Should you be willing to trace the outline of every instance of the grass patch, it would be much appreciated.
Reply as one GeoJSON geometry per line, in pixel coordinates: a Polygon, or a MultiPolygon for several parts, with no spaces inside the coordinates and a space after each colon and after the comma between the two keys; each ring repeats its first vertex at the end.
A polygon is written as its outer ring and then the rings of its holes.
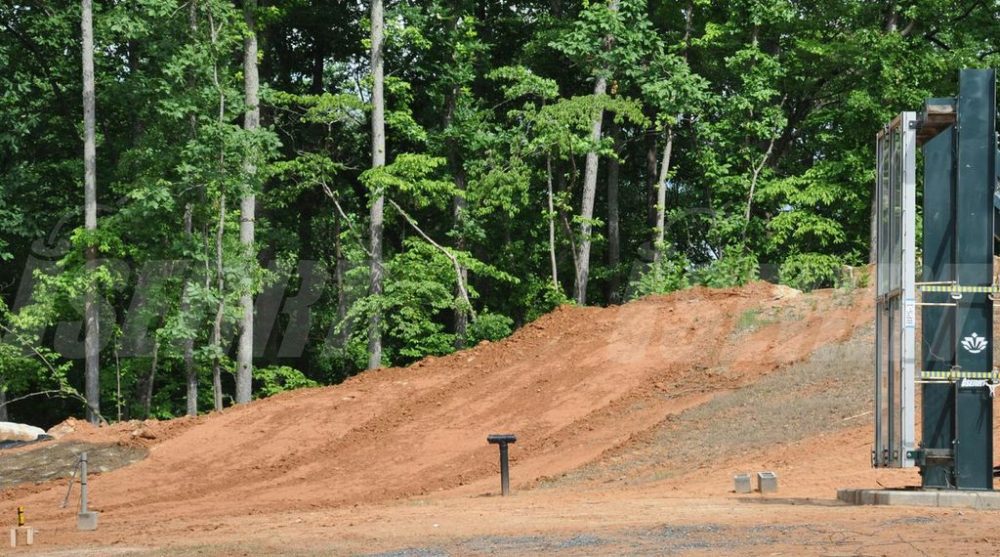
{"type": "Polygon", "coordinates": [[[766,314],[759,309],[753,308],[745,311],[741,314],[736,326],[736,333],[745,333],[752,332],[765,326],[776,323],[778,320],[774,315],[766,314]]]}

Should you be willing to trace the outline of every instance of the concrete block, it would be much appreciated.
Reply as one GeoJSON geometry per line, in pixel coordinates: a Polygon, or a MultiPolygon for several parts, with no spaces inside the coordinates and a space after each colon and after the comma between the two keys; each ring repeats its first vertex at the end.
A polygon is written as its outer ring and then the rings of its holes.
{"type": "Polygon", "coordinates": [[[866,505],[877,505],[942,507],[976,509],[1000,509],[1000,491],[982,491],[899,489],[844,489],[838,490],[837,499],[849,504],[866,505]]]}
{"type": "Polygon", "coordinates": [[[767,471],[757,472],[758,489],[762,494],[767,493],[772,493],[777,492],[778,488],[777,475],[773,472],[767,471]]]}
{"type": "Polygon", "coordinates": [[[752,483],[751,476],[748,472],[734,475],[734,489],[737,494],[746,494],[752,492],[752,483]]]}
{"type": "Polygon", "coordinates": [[[938,506],[938,493],[934,491],[900,490],[884,490],[877,493],[876,504],[884,505],[907,506],[938,506]]]}
{"type": "Polygon", "coordinates": [[[18,527],[10,529],[10,545],[13,549],[17,546],[17,542],[21,532],[24,532],[25,542],[26,545],[33,545],[35,529],[31,527],[18,527]]]}
{"type": "Polygon", "coordinates": [[[1000,509],[1000,497],[993,496],[989,494],[977,494],[977,507],[975,508],[993,510],[1000,509]]]}
{"type": "Polygon", "coordinates": [[[97,529],[98,525],[98,513],[93,511],[86,512],[78,513],[77,529],[80,531],[93,531],[97,529]]]}
{"type": "Polygon", "coordinates": [[[937,506],[946,507],[971,508],[977,508],[978,498],[978,494],[973,492],[951,491],[942,490],[937,492],[937,506]]]}
{"type": "Polygon", "coordinates": [[[877,490],[863,490],[858,493],[857,504],[866,505],[876,505],[876,500],[877,490]]]}

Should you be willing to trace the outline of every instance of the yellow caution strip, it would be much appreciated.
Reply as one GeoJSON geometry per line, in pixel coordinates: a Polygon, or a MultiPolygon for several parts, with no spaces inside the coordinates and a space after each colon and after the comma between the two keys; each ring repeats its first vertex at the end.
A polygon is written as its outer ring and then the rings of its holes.
{"type": "Polygon", "coordinates": [[[973,379],[996,380],[1000,379],[1000,372],[995,371],[991,372],[965,371],[920,371],[921,380],[946,380],[969,379],[973,379]]]}
{"type": "Polygon", "coordinates": [[[987,286],[971,286],[949,285],[924,285],[917,287],[923,292],[959,293],[1000,293],[1000,286],[995,285],[987,286]]]}

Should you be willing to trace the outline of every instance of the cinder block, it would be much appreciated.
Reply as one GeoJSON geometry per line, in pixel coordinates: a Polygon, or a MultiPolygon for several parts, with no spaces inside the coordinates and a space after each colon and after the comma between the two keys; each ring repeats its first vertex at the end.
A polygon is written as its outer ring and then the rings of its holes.
{"type": "Polygon", "coordinates": [[[734,489],[737,494],[746,494],[752,492],[752,483],[751,476],[748,472],[734,475],[734,489]]]}
{"type": "Polygon", "coordinates": [[[778,483],[776,473],[769,471],[757,472],[758,489],[762,494],[767,493],[773,493],[778,491],[778,483]]]}
{"type": "Polygon", "coordinates": [[[93,511],[86,512],[78,513],[78,518],[77,527],[79,531],[93,531],[97,529],[98,525],[98,513],[93,511]]]}

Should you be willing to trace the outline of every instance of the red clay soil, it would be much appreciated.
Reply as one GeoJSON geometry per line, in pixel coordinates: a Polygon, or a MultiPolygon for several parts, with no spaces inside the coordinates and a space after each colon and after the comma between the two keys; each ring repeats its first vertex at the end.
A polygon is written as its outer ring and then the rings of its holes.
{"type": "MultiPolygon", "coordinates": [[[[91,506],[101,512],[102,532],[132,521],[235,516],[369,504],[448,490],[478,494],[496,489],[497,447],[486,444],[487,433],[516,433],[519,439],[511,454],[517,473],[515,489],[578,468],[655,427],[667,418],[806,358],[822,345],[845,341],[872,318],[871,292],[820,291],[809,295],[761,282],[736,289],[716,290],[697,288],[605,309],[563,307],[527,326],[503,342],[489,343],[443,358],[429,358],[404,369],[386,369],[363,374],[338,386],[292,392],[209,416],[165,422],[136,422],[97,429],[76,422],[64,439],[79,441],[137,443],[151,450],[147,460],[91,479],[91,506]]],[[[4,508],[16,503],[30,506],[38,523],[71,523],[73,511],[56,509],[53,501],[61,501],[66,485],[59,483],[13,489],[0,495],[4,508]]]]}

